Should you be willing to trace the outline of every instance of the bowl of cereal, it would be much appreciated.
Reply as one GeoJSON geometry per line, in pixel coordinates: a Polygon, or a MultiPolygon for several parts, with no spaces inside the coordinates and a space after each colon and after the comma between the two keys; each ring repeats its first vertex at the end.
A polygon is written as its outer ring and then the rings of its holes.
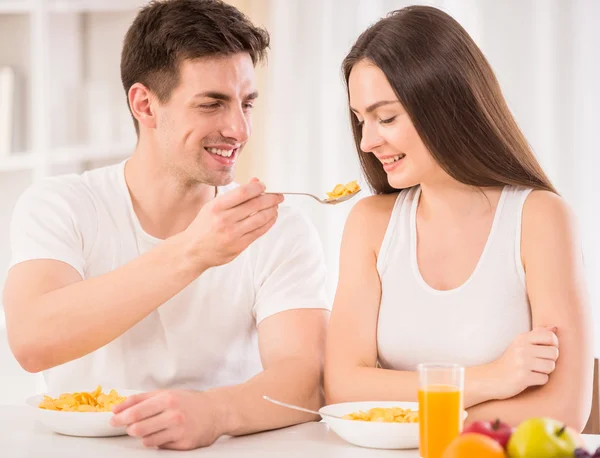
{"type": "Polygon", "coordinates": [[[34,409],[37,419],[47,427],[59,434],[84,437],[105,437],[126,435],[125,427],[114,427],[110,424],[110,420],[113,415],[112,407],[125,401],[128,396],[139,393],[141,391],[121,389],[112,389],[104,392],[99,385],[93,392],[50,392],[30,397],[26,401],[27,405],[34,409]]]}
{"type": "MultiPolygon", "coordinates": [[[[419,444],[418,402],[395,402],[381,401],[379,402],[351,402],[328,405],[320,409],[319,412],[332,431],[346,441],[357,446],[378,449],[417,449],[419,444]],[[327,415],[333,415],[340,418],[331,417],[327,415]]],[[[468,415],[464,411],[464,418],[468,415]]]]}

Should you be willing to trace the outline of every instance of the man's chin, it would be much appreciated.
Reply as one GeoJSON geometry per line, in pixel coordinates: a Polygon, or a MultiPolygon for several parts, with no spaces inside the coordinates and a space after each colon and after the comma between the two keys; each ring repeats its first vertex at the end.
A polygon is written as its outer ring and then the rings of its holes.
{"type": "Polygon", "coordinates": [[[200,162],[190,167],[187,167],[185,171],[182,170],[184,179],[192,184],[202,184],[220,187],[229,185],[234,181],[235,175],[235,167],[212,168],[213,164],[207,164],[200,162]]]}
{"type": "Polygon", "coordinates": [[[221,187],[226,186],[230,184],[234,181],[234,173],[214,173],[207,177],[206,178],[205,183],[211,186],[221,187]]]}

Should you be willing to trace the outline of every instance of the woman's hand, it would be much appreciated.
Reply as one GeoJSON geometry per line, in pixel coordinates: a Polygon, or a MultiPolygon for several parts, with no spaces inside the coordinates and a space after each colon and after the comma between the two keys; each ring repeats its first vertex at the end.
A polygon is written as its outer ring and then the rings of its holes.
{"type": "Polygon", "coordinates": [[[554,327],[538,327],[529,332],[518,335],[501,358],[490,365],[493,372],[493,378],[497,381],[496,394],[495,398],[499,400],[510,398],[517,395],[529,387],[545,385],[548,381],[550,374],[555,370],[555,363],[559,355],[559,344],[554,327]]]}

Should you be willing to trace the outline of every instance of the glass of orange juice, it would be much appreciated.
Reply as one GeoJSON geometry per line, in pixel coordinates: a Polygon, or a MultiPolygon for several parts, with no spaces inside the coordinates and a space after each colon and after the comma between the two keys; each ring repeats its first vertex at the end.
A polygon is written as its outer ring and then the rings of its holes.
{"type": "Polygon", "coordinates": [[[445,449],[453,439],[462,432],[463,416],[464,367],[456,364],[445,364],[422,364],[418,365],[419,383],[419,391],[418,395],[419,407],[420,439],[420,458],[441,458],[445,449]]]}

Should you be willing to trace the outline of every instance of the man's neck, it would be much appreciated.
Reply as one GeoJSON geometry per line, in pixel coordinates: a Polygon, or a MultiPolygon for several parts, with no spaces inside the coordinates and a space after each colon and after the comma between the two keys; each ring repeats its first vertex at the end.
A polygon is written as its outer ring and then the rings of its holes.
{"type": "Polygon", "coordinates": [[[160,239],[165,239],[185,230],[194,219],[202,207],[216,196],[216,187],[203,184],[185,185],[166,169],[163,164],[155,163],[146,156],[144,158],[137,149],[132,158],[125,165],[125,179],[131,198],[135,213],[144,231],[153,236],[160,239]]]}

